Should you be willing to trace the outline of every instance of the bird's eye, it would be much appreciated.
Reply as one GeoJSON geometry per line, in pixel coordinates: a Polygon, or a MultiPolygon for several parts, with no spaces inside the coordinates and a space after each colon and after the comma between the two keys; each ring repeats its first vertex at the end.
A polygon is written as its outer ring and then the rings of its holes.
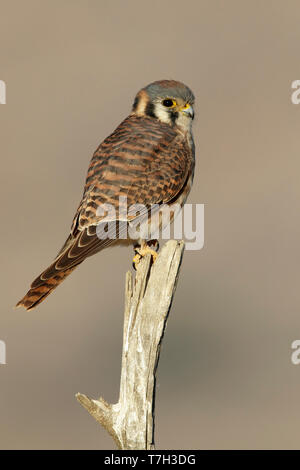
{"type": "Polygon", "coordinates": [[[172,99],[166,99],[164,100],[163,100],[162,104],[166,107],[170,107],[168,108],[176,106],[176,101],[172,99]]]}

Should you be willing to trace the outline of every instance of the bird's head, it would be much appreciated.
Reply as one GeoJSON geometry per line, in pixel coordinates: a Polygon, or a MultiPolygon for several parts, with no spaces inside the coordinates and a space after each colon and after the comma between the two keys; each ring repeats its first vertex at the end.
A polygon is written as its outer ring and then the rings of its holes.
{"type": "Polygon", "coordinates": [[[193,93],[187,86],[180,82],[172,80],[160,80],[152,83],[140,90],[135,98],[132,112],[137,115],[150,117],[171,125],[177,125],[183,128],[189,129],[194,116],[193,104],[195,99],[193,93]]]}

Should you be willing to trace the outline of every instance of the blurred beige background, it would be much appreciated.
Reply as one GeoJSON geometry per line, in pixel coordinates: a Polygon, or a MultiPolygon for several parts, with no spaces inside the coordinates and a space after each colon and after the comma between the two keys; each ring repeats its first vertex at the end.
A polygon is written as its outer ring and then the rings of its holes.
{"type": "Polygon", "coordinates": [[[7,365],[0,365],[0,448],[5,449],[113,449],[112,440],[74,399],[76,391],[115,402],[118,396],[122,334],[124,276],[132,260],[131,248],[110,249],[86,261],[36,311],[12,310],[13,305],[23,296],[34,277],[49,264],[63,243],[81,195],[88,163],[95,148],[129,112],[136,91],[151,81],[164,78],[182,80],[192,88],[197,98],[194,132],[197,151],[197,165],[193,189],[188,202],[205,204],[205,247],[199,252],[185,252],[180,279],[168,324],[159,365],[156,410],[156,443],[158,449],[300,448],[299,430],[300,416],[300,367],[291,363],[291,342],[300,338],[299,289],[300,107],[291,103],[291,81],[299,79],[300,5],[298,1],[166,0],[162,1],[43,0],[0,0],[0,79],[7,83],[7,104],[0,107],[1,193],[1,297],[0,338],[7,344],[7,365]]]}

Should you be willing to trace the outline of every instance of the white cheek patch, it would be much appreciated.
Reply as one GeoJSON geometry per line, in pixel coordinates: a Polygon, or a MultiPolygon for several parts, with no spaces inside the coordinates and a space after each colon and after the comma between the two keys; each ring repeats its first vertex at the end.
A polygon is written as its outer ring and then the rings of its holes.
{"type": "MultiPolygon", "coordinates": [[[[154,108],[155,115],[161,122],[169,124],[174,124],[170,115],[170,111],[169,109],[164,107],[161,103],[156,103],[155,106],[155,110],[154,108]]],[[[186,114],[179,111],[177,113],[177,117],[175,122],[177,126],[179,126],[182,130],[187,131],[191,131],[192,121],[192,119],[186,115],[186,114]]]]}
{"type": "Polygon", "coordinates": [[[158,102],[155,106],[155,114],[158,119],[162,122],[166,123],[171,124],[171,119],[169,113],[169,112],[164,106],[159,103],[158,102]]]}
{"type": "Polygon", "coordinates": [[[181,112],[179,112],[176,120],[176,124],[183,129],[189,131],[191,131],[192,123],[192,119],[183,113],[181,112]]]}

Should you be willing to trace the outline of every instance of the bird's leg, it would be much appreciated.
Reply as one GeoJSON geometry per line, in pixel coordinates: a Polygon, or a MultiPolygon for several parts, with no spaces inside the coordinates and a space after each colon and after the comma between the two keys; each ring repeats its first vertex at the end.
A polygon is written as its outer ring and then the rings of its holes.
{"type": "Polygon", "coordinates": [[[154,263],[158,255],[157,252],[159,248],[159,244],[158,240],[149,240],[148,242],[144,240],[142,240],[141,244],[138,244],[134,246],[135,255],[133,259],[133,266],[135,270],[137,265],[138,264],[142,257],[143,257],[150,252],[152,259],[154,263]],[[150,247],[154,244],[154,249],[150,247]]]}

